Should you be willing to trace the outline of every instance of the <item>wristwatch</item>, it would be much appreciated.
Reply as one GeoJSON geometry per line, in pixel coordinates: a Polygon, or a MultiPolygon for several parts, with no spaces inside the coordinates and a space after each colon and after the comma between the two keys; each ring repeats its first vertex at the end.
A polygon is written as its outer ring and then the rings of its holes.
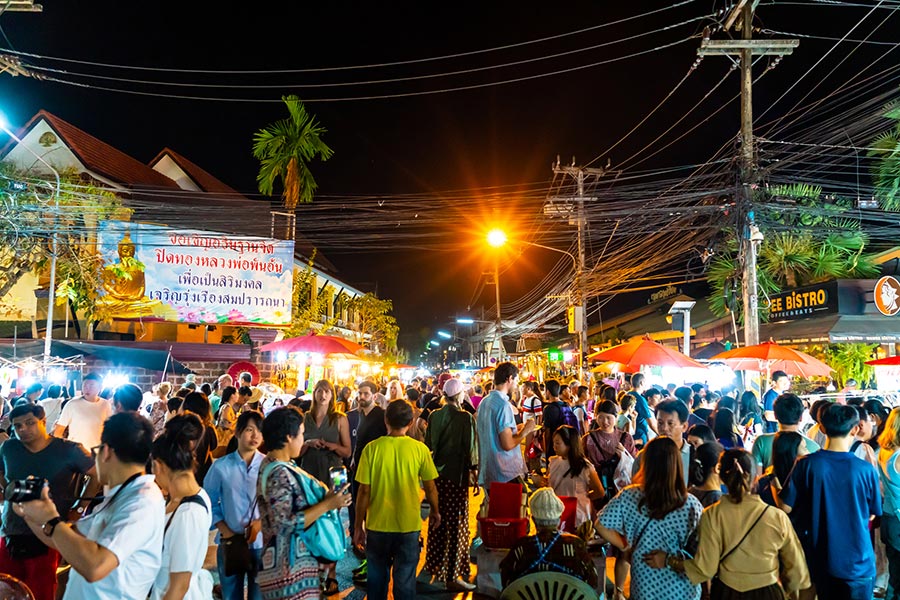
{"type": "Polygon", "coordinates": [[[56,527],[59,523],[63,522],[61,518],[57,516],[44,523],[41,527],[43,534],[48,537],[52,537],[56,527]]]}

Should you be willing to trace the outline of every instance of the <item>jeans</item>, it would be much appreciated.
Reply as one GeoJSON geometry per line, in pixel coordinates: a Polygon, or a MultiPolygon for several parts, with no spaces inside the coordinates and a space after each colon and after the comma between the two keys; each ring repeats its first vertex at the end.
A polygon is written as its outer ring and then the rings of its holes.
{"type": "Polygon", "coordinates": [[[368,567],[367,596],[369,600],[386,600],[393,566],[393,596],[395,600],[413,600],[416,596],[416,569],[420,555],[419,540],[419,531],[398,533],[367,531],[366,554],[368,567]]]}
{"type": "Polygon", "coordinates": [[[839,579],[824,575],[813,579],[816,590],[818,600],[871,600],[873,596],[875,577],[852,580],[839,579]]]}
{"type": "MultiPolygon", "coordinates": [[[[246,574],[227,576],[224,571],[225,559],[223,546],[219,545],[217,549],[217,569],[222,590],[222,594],[223,600],[244,600],[244,591],[246,586],[247,592],[246,600],[261,600],[261,592],[254,575],[246,574]]],[[[257,565],[258,570],[261,565],[261,549],[252,549],[257,565]]]]}

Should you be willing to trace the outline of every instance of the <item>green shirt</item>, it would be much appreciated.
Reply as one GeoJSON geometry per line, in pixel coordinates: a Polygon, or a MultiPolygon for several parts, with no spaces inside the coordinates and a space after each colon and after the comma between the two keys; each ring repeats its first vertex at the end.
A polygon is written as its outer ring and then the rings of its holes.
{"type": "Polygon", "coordinates": [[[370,442],[363,450],[356,474],[356,482],[370,486],[370,498],[366,521],[366,530],[390,533],[407,533],[421,531],[420,507],[421,500],[419,480],[428,481],[436,479],[438,474],[428,448],[423,443],[406,436],[393,436],[387,435],[370,442]]]}
{"type": "Polygon", "coordinates": [[[435,465],[442,478],[461,486],[468,485],[470,468],[477,466],[478,458],[475,429],[475,419],[467,412],[454,405],[448,404],[430,415],[425,435],[425,444],[433,453],[435,465]]]}
{"type": "MultiPolygon", "coordinates": [[[[765,468],[771,465],[772,457],[772,451],[775,434],[763,434],[756,438],[752,450],[752,454],[758,465],[765,468]]],[[[808,452],[811,453],[821,450],[819,444],[806,436],[802,436],[808,452]]]]}

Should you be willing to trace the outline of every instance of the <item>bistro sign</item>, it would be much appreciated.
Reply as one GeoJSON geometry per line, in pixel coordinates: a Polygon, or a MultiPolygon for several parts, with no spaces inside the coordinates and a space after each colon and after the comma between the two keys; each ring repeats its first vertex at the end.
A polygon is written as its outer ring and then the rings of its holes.
{"type": "Polygon", "coordinates": [[[834,281],[812,286],[786,291],[769,298],[768,308],[770,321],[792,320],[817,315],[837,312],[837,287],[834,281]]]}

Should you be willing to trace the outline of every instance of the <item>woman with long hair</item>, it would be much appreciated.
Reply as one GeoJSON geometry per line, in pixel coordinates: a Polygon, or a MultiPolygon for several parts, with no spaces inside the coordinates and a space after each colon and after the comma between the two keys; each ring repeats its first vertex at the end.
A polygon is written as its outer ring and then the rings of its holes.
{"type": "Polygon", "coordinates": [[[772,506],[777,506],[772,493],[772,489],[781,489],[782,484],[786,481],[798,458],[808,454],[807,448],[802,435],[794,431],[782,431],[775,434],[772,446],[772,463],[757,482],[757,492],[763,501],[772,506]]]}
{"type": "Polygon", "coordinates": [[[550,460],[547,479],[549,485],[558,496],[576,497],[577,501],[575,528],[579,527],[583,523],[592,519],[593,511],[592,500],[605,497],[605,491],[593,464],[586,458],[581,438],[577,429],[569,425],[562,425],[553,433],[552,442],[555,454],[550,460]]]}
{"type": "Polygon", "coordinates": [[[347,386],[343,386],[338,395],[336,402],[336,408],[337,410],[346,414],[351,410],[351,400],[352,392],[351,388],[347,386]]]}
{"type": "Polygon", "coordinates": [[[749,443],[763,432],[763,421],[762,410],[755,392],[748,390],[741,395],[739,405],[739,423],[744,429],[749,443]]]}
{"type": "Polygon", "coordinates": [[[743,448],[743,443],[740,436],[736,433],[734,412],[727,408],[720,408],[714,413],[713,424],[713,431],[717,441],[724,449],[737,448],[743,448]]]}
{"type": "Polygon", "coordinates": [[[197,460],[196,473],[198,483],[202,485],[206,474],[213,463],[213,452],[218,448],[218,441],[216,431],[212,421],[211,406],[207,397],[201,392],[189,392],[181,404],[180,414],[192,413],[199,418],[203,426],[202,436],[194,446],[194,452],[197,460]]]}
{"type": "Polygon", "coordinates": [[[387,401],[390,402],[394,400],[407,400],[403,385],[400,381],[395,379],[388,382],[387,387],[387,401]]]}
{"type": "Polygon", "coordinates": [[[313,388],[311,408],[304,418],[305,442],[300,453],[300,467],[327,485],[331,482],[329,471],[332,468],[340,468],[343,464],[343,459],[351,456],[351,450],[349,424],[346,415],[336,409],[334,388],[329,381],[324,379],[317,382],[313,388]]]}
{"type": "MultiPolygon", "coordinates": [[[[654,550],[663,550],[666,554],[681,555],[690,551],[690,540],[698,524],[703,509],[699,501],[687,492],[683,472],[681,453],[673,440],[659,436],[646,444],[640,469],[633,479],[633,484],[625,488],[602,509],[597,521],[597,530],[602,537],[627,556],[639,557],[654,550]]],[[[631,581],[631,598],[635,600],[697,600],[700,596],[700,587],[689,580],[685,575],[669,571],[657,571],[641,560],[632,560],[631,581]]],[[[623,591],[617,587],[618,598],[624,597],[623,591]]]]}
{"type": "Polygon", "coordinates": [[[417,580],[429,583],[433,581],[443,582],[448,590],[465,592],[474,590],[475,586],[467,582],[470,576],[469,545],[469,484],[478,464],[478,451],[475,419],[460,406],[466,394],[462,383],[453,377],[445,382],[443,388],[444,405],[430,414],[425,432],[425,443],[432,452],[439,475],[435,483],[437,488],[443,518],[437,526],[430,522],[427,540],[425,565],[417,580]]]}
{"type": "Polygon", "coordinates": [[[154,440],[151,451],[152,467],[158,485],[168,497],[166,509],[166,523],[163,540],[162,562],[150,595],[150,600],[198,600],[211,597],[213,583],[211,575],[203,569],[208,543],[208,534],[212,521],[212,506],[209,497],[198,482],[194,474],[195,459],[192,447],[200,440],[204,432],[204,427],[199,418],[191,413],[174,417],[166,424],[164,432],[154,440]]]}
{"type": "Polygon", "coordinates": [[[755,459],[743,449],[731,449],[724,452],[719,461],[719,472],[729,491],[720,501],[705,510],[699,526],[699,545],[693,558],[659,549],[644,554],[640,562],[662,573],[685,574],[692,582],[699,583],[712,580],[710,600],[784,600],[786,592],[790,594],[810,587],[811,583],[803,551],[789,518],[785,513],[764,503],[751,491],[755,473],[755,459]]]}
{"type": "MultiPolygon", "coordinates": [[[[307,528],[329,511],[351,505],[351,495],[346,493],[348,486],[326,492],[318,504],[310,505],[300,478],[312,478],[305,471],[294,466],[292,461],[304,447],[304,419],[299,410],[293,407],[275,408],[263,421],[263,437],[268,453],[261,463],[257,490],[263,540],[263,564],[257,578],[263,597],[290,598],[294,600],[316,600],[320,598],[319,561],[313,557],[300,537],[294,534],[298,530],[307,528]]],[[[337,582],[332,575],[325,583],[326,596],[339,591],[337,582]]],[[[314,480],[313,485],[325,485],[314,480]]]]}
{"type": "Polygon", "coordinates": [[[880,536],[885,545],[888,562],[889,582],[894,591],[894,600],[900,591],[900,516],[900,446],[900,406],[889,413],[878,441],[879,445],[878,460],[884,498],[884,502],[880,536]]]}

